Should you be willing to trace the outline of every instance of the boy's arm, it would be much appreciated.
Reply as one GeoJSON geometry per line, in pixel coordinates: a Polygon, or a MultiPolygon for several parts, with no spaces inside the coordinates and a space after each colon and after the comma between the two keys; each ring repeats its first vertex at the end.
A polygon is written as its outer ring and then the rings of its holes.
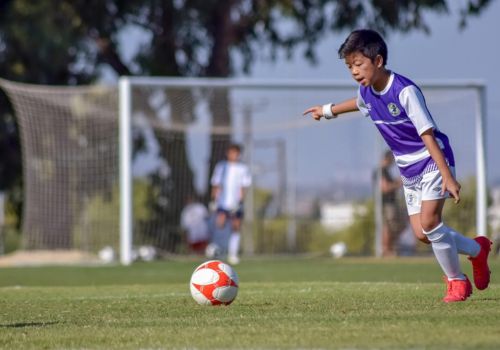
{"type": "Polygon", "coordinates": [[[242,174],[242,178],[240,190],[241,201],[243,201],[248,189],[251,185],[252,181],[251,174],[249,167],[245,165],[244,170],[242,174]]]}
{"type": "Polygon", "coordinates": [[[218,186],[213,185],[212,187],[211,196],[211,200],[216,200],[218,197],[220,191],[220,187],[218,186]]]}
{"type": "Polygon", "coordinates": [[[444,194],[447,190],[451,196],[455,199],[455,203],[457,203],[461,200],[459,194],[461,186],[456,180],[450,170],[443,154],[435,138],[434,133],[432,127],[422,133],[421,137],[428,151],[432,158],[435,162],[438,168],[443,179],[443,183],[441,191],[441,194],[444,194]]]}
{"type": "Polygon", "coordinates": [[[210,181],[212,186],[211,191],[211,200],[213,201],[217,200],[221,188],[222,174],[222,168],[223,166],[221,162],[218,162],[215,167],[210,181]]]}
{"type": "Polygon", "coordinates": [[[211,197],[210,201],[208,205],[208,208],[210,212],[214,212],[217,208],[217,202],[216,204],[220,191],[220,186],[212,185],[211,193],[211,197]]]}
{"type": "MultiPolygon", "coordinates": [[[[351,112],[359,110],[357,103],[357,98],[354,98],[347,100],[337,104],[331,104],[330,109],[331,115],[335,116],[335,117],[339,115],[344,113],[351,112]]],[[[321,118],[325,116],[325,112],[329,111],[323,111],[323,106],[319,106],[314,106],[310,108],[303,112],[303,115],[310,113],[314,119],[319,121],[321,118]]]]}

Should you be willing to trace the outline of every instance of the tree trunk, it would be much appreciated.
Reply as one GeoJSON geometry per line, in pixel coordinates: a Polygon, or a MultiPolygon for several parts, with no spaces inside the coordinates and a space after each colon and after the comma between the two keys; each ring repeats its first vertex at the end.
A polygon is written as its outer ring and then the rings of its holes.
{"type": "MultiPolygon", "coordinates": [[[[222,1],[218,1],[213,12],[211,29],[214,42],[209,63],[207,70],[207,76],[212,77],[228,77],[231,73],[229,49],[234,35],[234,27],[231,23],[230,15],[233,2],[232,0],[226,0],[222,1]]],[[[212,118],[212,125],[215,129],[222,126],[230,130],[232,123],[232,119],[230,111],[229,89],[220,88],[215,90],[209,101],[212,118]]],[[[231,133],[217,133],[214,129],[211,134],[211,149],[209,163],[209,174],[212,174],[217,162],[225,158],[225,152],[231,140],[231,133]]],[[[208,188],[210,188],[210,176],[208,179],[208,188]]],[[[207,193],[207,199],[211,194],[207,193]]]]}

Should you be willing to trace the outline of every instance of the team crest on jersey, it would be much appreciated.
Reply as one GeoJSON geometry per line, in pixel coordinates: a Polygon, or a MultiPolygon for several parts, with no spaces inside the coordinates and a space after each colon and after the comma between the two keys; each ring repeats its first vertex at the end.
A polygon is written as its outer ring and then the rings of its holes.
{"type": "Polygon", "coordinates": [[[397,105],[393,103],[389,103],[387,106],[388,109],[392,116],[396,117],[396,116],[400,115],[401,111],[400,110],[397,106],[397,105]]]}

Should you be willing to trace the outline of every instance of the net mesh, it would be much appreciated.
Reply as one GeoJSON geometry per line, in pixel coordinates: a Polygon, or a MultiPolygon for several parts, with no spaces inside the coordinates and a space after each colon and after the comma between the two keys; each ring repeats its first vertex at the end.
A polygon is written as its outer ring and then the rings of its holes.
{"type": "Polygon", "coordinates": [[[19,125],[23,157],[24,189],[24,210],[22,228],[24,249],[71,249],[90,250],[110,244],[118,244],[118,166],[117,91],[113,88],[98,87],[72,88],[58,88],[43,86],[33,86],[2,81],[2,86],[6,91],[14,107],[19,125]]]}
{"type": "MultiPolygon", "coordinates": [[[[251,167],[253,183],[245,202],[244,251],[269,254],[288,252],[326,252],[333,243],[344,241],[352,254],[372,254],[375,228],[374,211],[374,193],[378,187],[375,175],[385,148],[371,121],[356,113],[331,121],[316,122],[302,115],[302,111],[311,105],[352,98],[356,86],[323,88],[274,86],[204,86],[171,87],[166,79],[165,84],[132,86],[133,186],[134,246],[152,245],[165,252],[176,253],[188,252],[183,231],[180,226],[180,215],[189,198],[195,197],[203,204],[208,205],[210,191],[209,180],[216,162],[224,158],[225,150],[229,142],[238,142],[244,146],[243,161],[251,167]]],[[[23,228],[25,248],[69,248],[96,251],[107,245],[117,248],[119,243],[118,138],[118,93],[115,87],[58,88],[17,84],[1,81],[13,103],[19,123],[22,141],[25,189],[23,228]]],[[[427,89],[423,88],[427,103],[440,128],[449,136],[457,159],[457,176],[471,194],[459,213],[449,208],[450,225],[471,234],[475,226],[475,194],[472,179],[475,175],[475,145],[473,136],[464,137],[463,130],[474,130],[475,93],[473,89],[427,89]]],[[[408,226],[404,202],[400,199],[398,213],[399,236],[406,237],[408,246],[415,247],[415,243],[404,233],[408,226]]]]}

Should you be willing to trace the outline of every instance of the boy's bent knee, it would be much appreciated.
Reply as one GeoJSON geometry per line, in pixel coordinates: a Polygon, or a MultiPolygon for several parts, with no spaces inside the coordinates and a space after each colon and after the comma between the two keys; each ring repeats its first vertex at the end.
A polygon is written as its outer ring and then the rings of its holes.
{"type": "Polygon", "coordinates": [[[431,243],[426,235],[422,233],[423,234],[417,235],[416,234],[417,239],[423,243],[428,244],[430,244],[431,243]]]}
{"type": "Polygon", "coordinates": [[[426,244],[430,244],[430,242],[427,237],[423,232],[421,229],[420,232],[414,232],[417,239],[422,242],[426,244]]]}
{"type": "Polygon", "coordinates": [[[424,230],[424,233],[427,238],[430,242],[435,243],[439,242],[447,235],[447,231],[443,229],[444,224],[441,222],[430,230],[424,230]]]}
{"type": "Polygon", "coordinates": [[[413,227],[413,231],[416,238],[420,241],[426,244],[430,244],[430,242],[427,237],[424,233],[421,227],[420,226],[418,227],[413,227]]]}
{"type": "Polygon", "coordinates": [[[431,215],[433,216],[422,216],[421,219],[421,225],[423,230],[427,232],[431,231],[438,226],[441,222],[440,217],[436,215],[431,215]]]}

